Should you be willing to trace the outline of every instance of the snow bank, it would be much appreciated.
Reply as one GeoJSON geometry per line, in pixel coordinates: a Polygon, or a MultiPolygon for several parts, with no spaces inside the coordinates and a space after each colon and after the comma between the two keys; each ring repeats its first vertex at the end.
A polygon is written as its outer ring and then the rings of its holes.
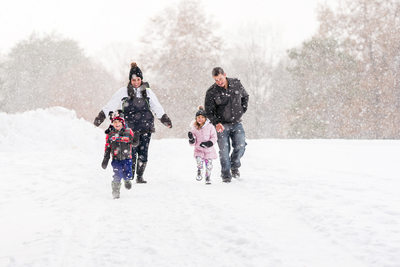
{"type": "Polygon", "coordinates": [[[103,132],[90,123],[83,119],[78,119],[75,112],[61,107],[52,107],[54,108],[39,109],[22,113],[12,114],[0,113],[0,124],[2,129],[0,131],[0,146],[4,149],[23,149],[20,152],[28,150],[36,150],[41,151],[45,150],[72,149],[86,149],[98,145],[98,139],[104,139],[103,132]]]}

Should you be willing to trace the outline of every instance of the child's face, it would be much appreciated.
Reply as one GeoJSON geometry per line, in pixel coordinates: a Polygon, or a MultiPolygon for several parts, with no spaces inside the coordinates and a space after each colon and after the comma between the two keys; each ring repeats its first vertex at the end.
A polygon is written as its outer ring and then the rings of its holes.
{"type": "Polygon", "coordinates": [[[114,120],[113,123],[113,127],[117,130],[121,130],[123,126],[122,122],[119,120],[114,120]]]}
{"type": "Polygon", "coordinates": [[[198,123],[201,125],[205,123],[206,119],[203,115],[200,115],[196,117],[197,124],[198,123]]]}

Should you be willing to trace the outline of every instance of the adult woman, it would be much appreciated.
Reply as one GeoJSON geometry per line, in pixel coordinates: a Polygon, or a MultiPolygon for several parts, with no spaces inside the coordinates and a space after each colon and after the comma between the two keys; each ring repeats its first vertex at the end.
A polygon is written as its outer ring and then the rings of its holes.
{"type": "Polygon", "coordinates": [[[122,110],[126,124],[130,128],[136,133],[140,133],[139,145],[132,150],[132,170],[133,172],[132,179],[134,179],[135,167],[137,176],[136,183],[146,183],[143,176],[148,160],[148,149],[152,134],[155,130],[154,125],[154,115],[166,126],[170,128],[172,127],[171,121],[164,110],[153,91],[149,88],[149,84],[147,82],[143,82],[143,76],[142,72],[135,62],[133,62],[130,69],[128,85],[119,89],[101,111],[95,119],[94,124],[98,127],[105,119],[105,114],[109,114],[118,109],[122,110]]]}

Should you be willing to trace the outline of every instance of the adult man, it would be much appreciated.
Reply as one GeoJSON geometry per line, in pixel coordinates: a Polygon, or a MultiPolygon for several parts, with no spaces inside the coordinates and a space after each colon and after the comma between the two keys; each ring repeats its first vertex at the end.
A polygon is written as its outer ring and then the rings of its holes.
{"type": "Polygon", "coordinates": [[[241,165],[240,160],[244,153],[246,144],[245,139],[245,132],[241,120],[242,115],[247,111],[248,101],[249,96],[238,79],[232,78],[227,78],[224,70],[220,67],[215,67],[211,72],[215,82],[207,91],[205,99],[205,109],[207,116],[216,128],[218,137],[218,142],[221,167],[221,175],[223,182],[230,182],[232,177],[236,178],[240,177],[239,169],[241,165]],[[231,140],[233,149],[230,155],[231,145],[231,140]]]}

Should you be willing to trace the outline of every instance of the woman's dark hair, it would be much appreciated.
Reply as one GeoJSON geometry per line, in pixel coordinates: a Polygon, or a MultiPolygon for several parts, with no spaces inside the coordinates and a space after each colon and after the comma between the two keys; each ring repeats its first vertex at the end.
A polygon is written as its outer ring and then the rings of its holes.
{"type": "Polygon", "coordinates": [[[225,74],[224,70],[220,67],[215,67],[212,71],[212,76],[214,77],[219,75],[220,74],[225,74]]]}

